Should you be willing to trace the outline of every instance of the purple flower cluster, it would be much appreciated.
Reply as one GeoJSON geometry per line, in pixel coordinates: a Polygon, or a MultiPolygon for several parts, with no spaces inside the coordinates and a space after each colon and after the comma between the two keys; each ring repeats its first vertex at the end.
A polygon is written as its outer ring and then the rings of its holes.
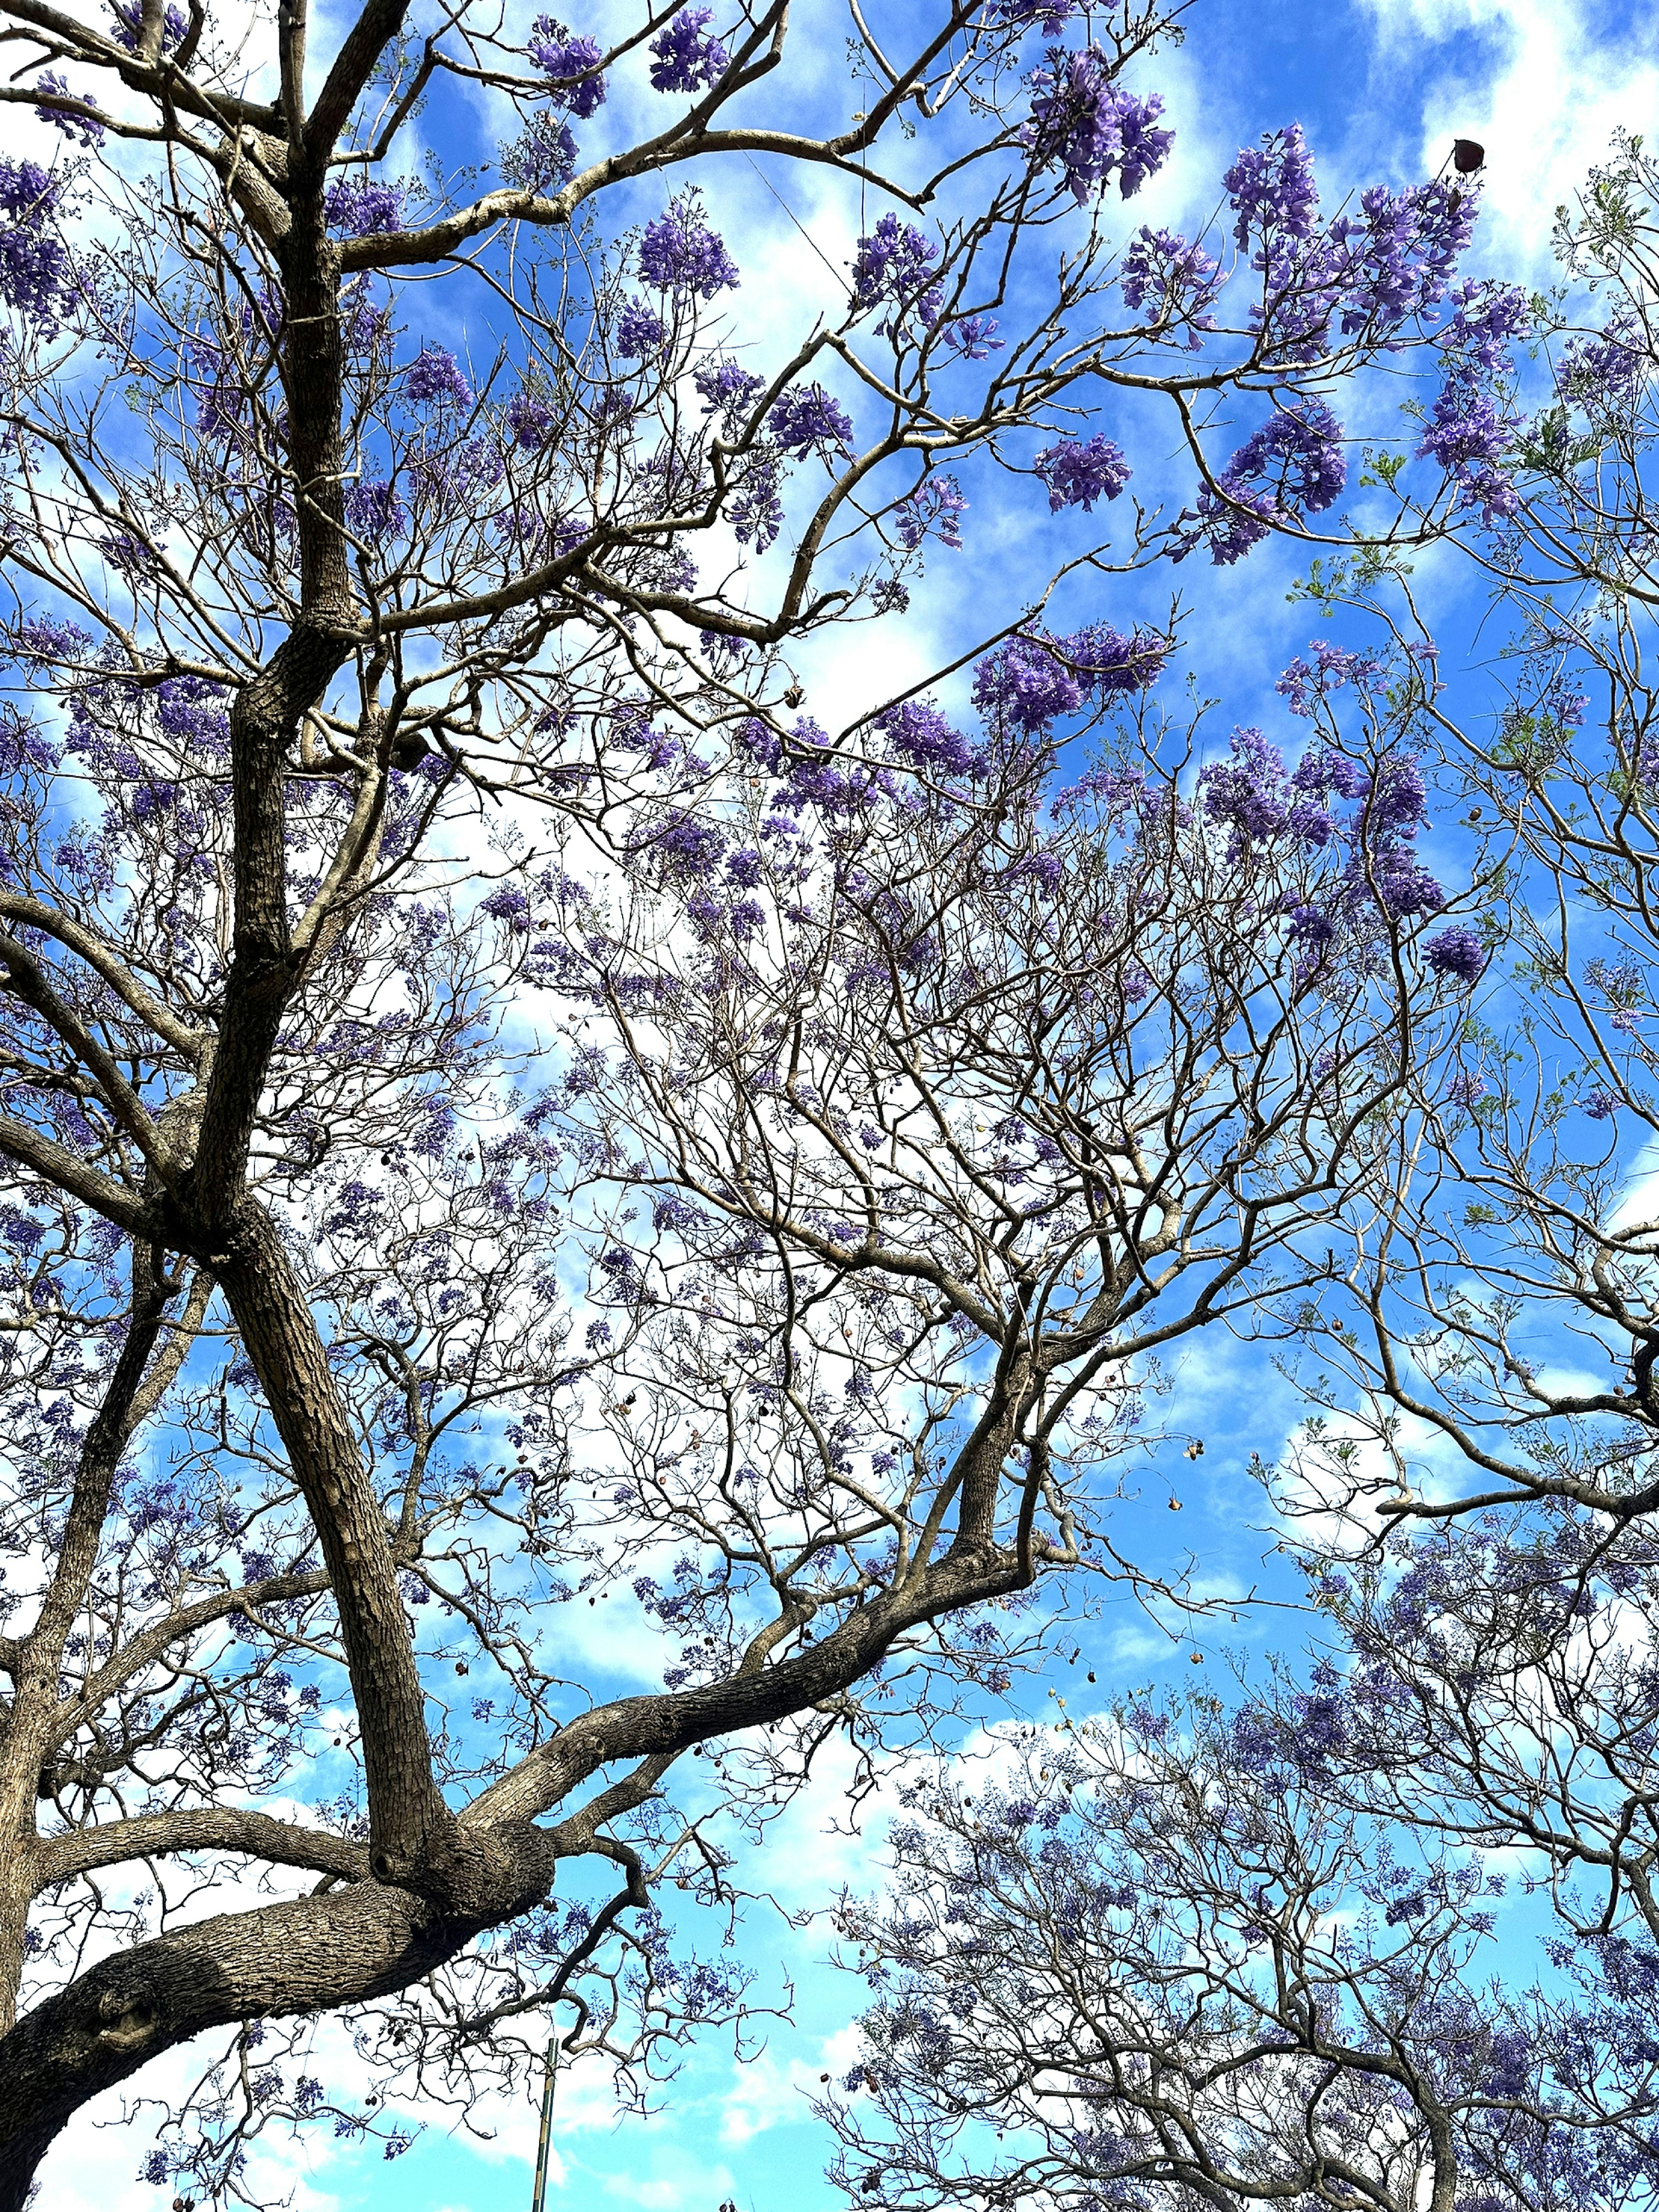
{"type": "MultiPolygon", "coordinates": [[[[94,150],[103,145],[106,128],[96,115],[70,114],[55,106],[39,106],[35,111],[38,119],[58,130],[72,141],[94,150]]],[[[58,73],[46,71],[37,80],[36,91],[59,100],[75,98],[85,106],[94,108],[98,105],[89,94],[73,94],[66,81],[58,73]]]]}
{"type": "Polygon", "coordinates": [[[1468,925],[1457,925],[1428,941],[1425,951],[1425,963],[1435,974],[1466,985],[1478,981],[1486,964],[1487,957],[1478,932],[1468,925]]]}
{"type": "Polygon", "coordinates": [[[704,413],[719,415],[726,434],[735,435],[740,430],[756,398],[765,388],[766,380],[726,358],[705,362],[694,372],[692,383],[704,403],[704,413]]]}
{"type": "Polygon", "coordinates": [[[356,538],[371,544],[404,531],[408,520],[406,505],[388,480],[371,479],[348,486],[344,496],[344,512],[348,526],[356,538]]]}
{"type": "Polygon", "coordinates": [[[59,214],[64,179],[30,161],[15,163],[0,157],[0,214],[6,219],[0,228],[0,299],[51,336],[56,331],[73,295],[73,283],[68,251],[50,228],[59,214]]]}
{"type": "Polygon", "coordinates": [[[1157,94],[1138,98],[1115,83],[1115,63],[1097,46],[1073,52],[1058,47],[1048,50],[1047,66],[1032,73],[1032,115],[1019,134],[1035,167],[1060,167],[1066,185],[1080,205],[1100,191],[1115,172],[1125,200],[1162,166],[1174,143],[1174,131],[1156,127],[1164,103],[1157,94]]]}
{"type": "Polygon", "coordinates": [[[526,52],[531,61],[550,79],[549,101],[580,119],[587,119],[607,98],[607,85],[600,70],[604,50],[592,38],[573,37],[562,25],[548,16],[535,19],[526,52]]]}
{"type": "Polygon", "coordinates": [[[1085,513],[1092,511],[1096,500],[1117,498],[1133,473],[1120,447],[1100,433],[1085,441],[1063,440],[1036,455],[1034,467],[1048,489],[1051,513],[1079,505],[1085,513]]]}
{"type": "Polygon", "coordinates": [[[957,518],[969,506],[953,475],[941,474],[929,477],[918,489],[897,503],[894,510],[894,526],[898,537],[906,551],[915,551],[929,535],[936,536],[941,544],[954,550],[963,548],[957,518]]]}
{"type": "Polygon", "coordinates": [[[475,398],[453,356],[445,348],[428,343],[405,373],[404,396],[411,404],[450,405],[462,410],[471,410],[475,398]]]}
{"type": "Polygon", "coordinates": [[[551,185],[556,189],[568,180],[575,167],[580,150],[567,123],[558,112],[538,109],[527,121],[522,135],[503,153],[503,169],[512,180],[526,189],[542,191],[551,185]]]}
{"type": "Polygon", "coordinates": [[[1488,527],[1512,515],[1519,502],[1515,483],[1499,465],[1512,447],[1520,420],[1504,404],[1499,381],[1514,368],[1509,344],[1526,327],[1527,301],[1517,287],[1471,282],[1455,294],[1456,313],[1440,339],[1445,362],[1444,379],[1428,419],[1418,456],[1432,459],[1457,486],[1459,507],[1478,511],[1488,527]]]}
{"type": "Polygon", "coordinates": [[[861,313],[879,304],[889,303],[891,312],[878,327],[878,335],[897,328],[913,309],[930,327],[939,316],[941,295],[933,279],[933,264],[939,259],[939,248],[920,230],[889,212],[879,219],[873,232],[859,238],[853,268],[853,310],[861,313]]]}
{"type": "Polygon", "coordinates": [[[1133,311],[1146,310],[1149,319],[1159,325],[1176,322],[1188,327],[1189,349],[1200,349],[1203,333],[1215,328],[1215,317],[1209,312],[1226,280],[1218,262],[1182,234],[1142,227],[1122,255],[1121,283],[1125,305],[1133,311]]]}
{"type": "MultiPolygon", "coordinates": [[[[1427,792],[1413,757],[1403,754],[1382,762],[1372,776],[1330,747],[1312,747],[1288,774],[1282,754],[1254,727],[1236,731],[1226,762],[1211,763],[1200,774],[1199,788],[1205,817],[1231,830],[1229,859],[1242,862],[1255,846],[1286,842],[1310,855],[1334,846],[1348,855],[1338,877],[1320,893],[1286,894],[1279,906],[1294,939],[1315,958],[1346,933],[1364,944],[1375,932],[1379,915],[1395,921],[1440,910],[1445,894],[1416,854],[1416,838],[1428,818],[1427,792]],[[1344,815],[1334,811],[1339,800],[1350,810],[1344,815]]],[[[1434,940],[1426,955],[1434,971],[1472,981],[1484,965],[1484,953],[1474,932],[1460,927],[1434,940]]]]}
{"type": "Polygon", "coordinates": [[[1308,394],[1294,406],[1279,409],[1233,455],[1214,492],[1206,485],[1200,489],[1194,508],[1182,514],[1175,559],[1178,562],[1205,544],[1217,565],[1231,565],[1269,534],[1274,526],[1293,525],[1304,515],[1329,507],[1346,484],[1346,461],[1342,448],[1343,428],[1321,398],[1308,394]]]}
{"type": "Polygon", "coordinates": [[[1387,685],[1382,665],[1374,654],[1363,651],[1351,652],[1332,646],[1328,641],[1316,639],[1309,647],[1315,659],[1312,666],[1298,657],[1288,665],[1274,688],[1286,701],[1291,714],[1310,720],[1316,711],[1316,703],[1348,684],[1370,693],[1379,694],[1387,685]]]}
{"type": "Polygon", "coordinates": [[[975,755],[969,741],[951,727],[933,702],[911,700],[884,708],[872,719],[872,726],[885,737],[894,752],[916,768],[950,775],[962,775],[971,769],[975,755]]]}
{"type": "Polygon", "coordinates": [[[975,362],[987,359],[991,352],[1005,349],[1004,343],[994,335],[1000,325],[995,319],[981,315],[967,316],[945,328],[939,341],[942,353],[975,362]]]}
{"type": "Polygon", "coordinates": [[[776,468],[769,461],[763,460],[750,468],[724,511],[739,544],[752,544],[757,552],[765,552],[781,533],[784,518],[776,468]]]}
{"type": "Polygon", "coordinates": [[[664,216],[646,226],[638,251],[638,265],[642,280],[659,290],[711,301],[721,289],[738,287],[739,273],[722,240],[701,220],[701,204],[695,192],[687,192],[671,203],[664,216]]]}
{"type": "MultiPolygon", "coordinates": [[[[114,41],[130,53],[137,53],[143,15],[142,0],[112,0],[112,12],[115,20],[114,41]]],[[[188,19],[174,0],[169,0],[164,13],[161,52],[164,56],[172,53],[182,44],[188,28],[188,19]]]]}
{"type": "Polygon", "coordinates": [[[815,448],[827,459],[832,450],[844,455],[851,452],[854,432],[851,417],[832,396],[815,384],[787,391],[774,405],[768,416],[768,431],[785,452],[799,458],[815,448]]]}
{"type": "Polygon", "coordinates": [[[714,11],[706,6],[682,9],[648,46],[653,59],[649,77],[653,88],[662,93],[690,92],[715,84],[731,65],[730,52],[722,42],[705,32],[714,11]]]}
{"type": "Polygon", "coordinates": [[[1635,317],[1627,313],[1595,336],[1570,339],[1555,374],[1555,387],[1559,398],[1593,409],[1626,412],[1639,398],[1653,362],[1653,349],[1635,317]]]}
{"type": "Polygon", "coordinates": [[[1283,130],[1263,134],[1258,147],[1243,149],[1222,179],[1236,218],[1233,237],[1241,252],[1249,248],[1254,234],[1270,251],[1274,241],[1311,238],[1316,226],[1319,199],[1311,160],[1300,125],[1293,123],[1283,130]]]}
{"type": "Polygon", "coordinates": [[[1317,224],[1318,195],[1310,157],[1299,125],[1292,124],[1241,153],[1224,179],[1236,217],[1234,236],[1264,282],[1251,317],[1275,358],[1310,362],[1329,346],[1333,330],[1367,344],[1389,343],[1407,318],[1425,313],[1446,297],[1457,260],[1472,237],[1478,198],[1467,188],[1439,181],[1395,194],[1379,185],[1361,193],[1358,214],[1340,216],[1324,229],[1317,224]]]}
{"type": "Polygon", "coordinates": [[[407,188],[375,182],[365,178],[342,179],[328,185],[325,196],[325,216],[330,227],[352,238],[401,229],[407,188]]]}
{"type": "Polygon", "coordinates": [[[976,664],[972,698],[980,713],[1028,738],[1044,733],[1055,720],[1079,712],[1087,700],[1099,701],[1151,688],[1163,673],[1171,641],[1157,632],[1138,631],[1127,637],[1103,622],[1066,636],[1052,636],[1042,632],[1021,633],[1006,641],[976,664]]]}
{"type": "Polygon", "coordinates": [[[628,302],[618,317],[616,331],[616,349],[623,359],[644,359],[655,353],[664,342],[666,331],[661,319],[637,298],[628,302]]]}
{"type": "Polygon", "coordinates": [[[504,424],[514,443],[526,450],[538,451],[544,446],[555,420],[554,410],[547,402],[529,391],[521,390],[514,395],[504,410],[504,424]]]}

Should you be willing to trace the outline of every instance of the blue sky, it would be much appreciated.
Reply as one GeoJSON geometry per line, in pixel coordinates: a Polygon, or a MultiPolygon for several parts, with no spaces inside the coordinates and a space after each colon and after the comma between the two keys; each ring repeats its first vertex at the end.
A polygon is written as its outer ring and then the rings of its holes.
{"type": "MultiPolygon", "coordinates": [[[[1300,119],[1315,150],[1328,203],[1372,180],[1401,185],[1434,173],[1455,134],[1481,138],[1490,152],[1486,206],[1476,267],[1536,283],[1547,279],[1551,216],[1620,124],[1649,134],[1659,127],[1659,33],[1647,10],[1612,0],[1198,0],[1185,47],[1148,68],[1179,135],[1177,159],[1133,207],[1133,221],[1186,224],[1209,215],[1233,152],[1264,129],[1300,119]]],[[[746,1884],[771,1891],[780,1911],[755,1910],[741,1938],[763,2004],[794,1988],[793,2010],[742,2064],[716,2039],[692,2055],[652,2118],[616,2120],[604,2075],[577,2074],[561,2086],[551,2204],[562,2212],[709,2212],[727,2198],[746,2212],[806,2212],[837,2201],[819,2176],[830,2147],[805,2108],[823,2070],[846,2070],[860,1985],[826,1965],[824,1929],[786,1919],[882,1878],[882,1808],[853,1832],[844,1774],[831,1765],[773,1830],[746,1884]]],[[[1142,1498],[1123,1507],[1124,1548],[1155,1564],[1192,1545],[1207,1588],[1239,1596],[1273,1571],[1264,1501],[1243,1473],[1251,1452],[1274,1456],[1297,1419],[1297,1402],[1263,1350],[1218,1336],[1181,1353],[1174,1367],[1170,1425],[1206,1442],[1195,1464],[1174,1443],[1139,1476],[1142,1498]],[[1186,1509],[1178,1520],[1164,1510],[1172,1488],[1186,1509]]],[[[514,2212],[529,2203],[536,2118],[527,2105],[491,2115],[496,2140],[483,2146],[433,2127],[396,2166],[323,2143],[283,2164],[299,2212],[353,2212],[395,2202],[400,2212],[514,2212]]],[[[1268,545],[1231,572],[1182,570],[1190,657],[1202,688],[1221,696],[1220,728],[1250,720],[1287,735],[1273,679],[1309,636],[1309,614],[1285,597],[1299,564],[1293,550],[1268,545]]],[[[937,557],[907,638],[851,671],[830,638],[803,659],[808,688],[848,695],[944,658],[980,611],[988,574],[1011,597],[1041,586],[1054,538],[1011,501],[972,515],[967,553],[937,557]]],[[[46,2162],[41,2203],[52,2212],[151,2212],[158,2197],[134,2179],[145,2138],[110,2100],[82,2118],[46,2162]]],[[[710,186],[750,290],[738,314],[811,295],[812,259],[750,173],[710,186]]],[[[1061,1686],[1081,1711],[1091,1667],[1101,1700],[1148,1681],[1188,1676],[1191,1657],[1124,1604],[1077,1626],[1080,1659],[1061,1686]]],[[[644,1684],[621,1602],[567,1654],[599,1692],[644,1684]]],[[[1229,1642],[1257,1650],[1298,1638],[1294,1618],[1264,1611],[1206,1645],[1206,1665],[1222,1672],[1229,1642]]],[[[1426,598],[1450,636],[1474,605],[1453,564],[1443,561],[1424,573],[1426,598]]],[[[1167,606],[1168,574],[1115,589],[1083,611],[1118,620],[1167,606]]],[[[827,196],[794,207],[833,264],[843,260],[842,216],[827,196]]],[[[838,67],[843,32],[826,3],[805,19],[819,28],[826,70],[838,67]]],[[[336,2034],[325,2042],[325,2063],[349,2070],[349,2046],[336,2034]]],[[[1027,1709],[1040,1717],[1048,1685],[1031,1684],[1027,1709]]],[[[1367,401],[1383,423],[1394,396],[1381,391],[1367,401]]],[[[1158,453],[1137,461],[1157,478],[1158,453]]]]}

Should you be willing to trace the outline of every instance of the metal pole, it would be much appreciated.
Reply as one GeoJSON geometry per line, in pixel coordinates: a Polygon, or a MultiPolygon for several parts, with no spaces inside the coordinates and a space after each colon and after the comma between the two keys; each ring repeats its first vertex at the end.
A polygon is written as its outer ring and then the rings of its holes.
{"type": "Polygon", "coordinates": [[[544,2080],[541,2106],[540,2128],[532,2212],[544,2212],[546,2187],[550,2144],[550,2134],[557,2067],[557,2028],[550,2036],[544,2059],[544,2080]]]}

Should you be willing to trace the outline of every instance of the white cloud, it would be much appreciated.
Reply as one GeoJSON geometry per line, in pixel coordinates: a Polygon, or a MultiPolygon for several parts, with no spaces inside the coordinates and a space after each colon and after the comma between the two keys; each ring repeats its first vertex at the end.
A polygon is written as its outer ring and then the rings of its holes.
{"type": "Polygon", "coordinates": [[[1425,174],[1437,169],[1455,135],[1477,138],[1486,149],[1485,248],[1493,264],[1539,276],[1546,268],[1553,210],[1571,199],[1589,165],[1603,157],[1617,125],[1650,133],[1659,118],[1659,40],[1651,21],[1613,13],[1584,0],[1359,0],[1374,19],[1382,50],[1376,58],[1383,76],[1393,58],[1422,64],[1423,48],[1458,43],[1458,59],[1438,54],[1420,112],[1420,141],[1425,174]]]}

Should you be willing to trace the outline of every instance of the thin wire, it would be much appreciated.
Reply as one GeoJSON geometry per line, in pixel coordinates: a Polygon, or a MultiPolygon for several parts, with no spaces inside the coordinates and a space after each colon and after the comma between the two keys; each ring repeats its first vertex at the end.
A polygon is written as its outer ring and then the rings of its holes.
{"type": "Polygon", "coordinates": [[[837,270],[800,222],[782,197],[751,155],[745,153],[745,158],[806,242],[830,271],[839,286],[846,289],[845,273],[837,270]]]}

